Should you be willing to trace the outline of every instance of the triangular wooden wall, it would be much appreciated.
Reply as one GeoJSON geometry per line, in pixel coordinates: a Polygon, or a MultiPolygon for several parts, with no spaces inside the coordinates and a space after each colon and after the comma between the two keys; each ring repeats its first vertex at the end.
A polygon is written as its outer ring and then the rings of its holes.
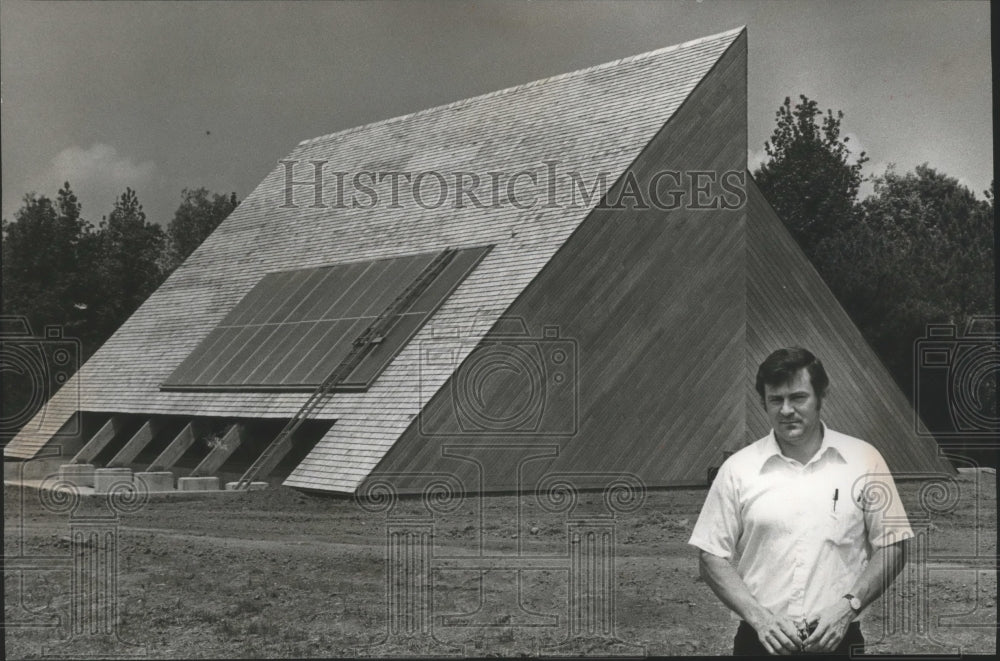
{"type": "MultiPolygon", "coordinates": [[[[577,342],[578,405],[575,434],[464,434],[453,412],[451,382],[441,389],[379,465],[374,474],[444,472],[457,476],[467,488],[495,491],[531,488],[542,473],[574,473],[577,486],[587,486],[586,472],[632,473],[649,485],[705,485],[708,467],[722,463],[722,448],[741,444],[745,427],[745,209],[691,209],[692,173],[746,175],[746,34],[735,41],[630,167],[644,192],[654,175],[665,170],[681,172],[680,188],[669,178],[661,187],[685,191],[684,205],[674,210],[596,208],[508,310],[506,317],[525,320],[530,338],[542,338],[546,326],[558,326],[560,337],[577,342]]],[[[542,431],[571,430],[570,409],[560,397],[549,393],[542,431]]],[[[512,378],[491,391],[490,397],[514,410],[524,406],[523,378],[512,378]]],[[[699,201],[718,199],[722,189],[717,182],[699,201]]],[[[421,481],[396,480],[401,488],[421,481]]],[[[615,202],[618,188],[613,187],[607,200],[615,202]]]]}
{"type": "Polygon", "coordinates": [[[919,437],[915,432],[914,412],[905,396],[780,220],[755,183],[751,178],[748,183],[747,262],[747,379],[751,385],[747,397],[747,443],[765,435],[770,428],[759,399],[752,387],[758,365],[772,351],[783,346],[798,345],[809,349],[823,362],[831,381],[831,387],[823,406],[822,417],[831,428],[866,440],[878,448],[897,477],[954,469],[936,459],[937,445],[933,439],[919,437]]]}

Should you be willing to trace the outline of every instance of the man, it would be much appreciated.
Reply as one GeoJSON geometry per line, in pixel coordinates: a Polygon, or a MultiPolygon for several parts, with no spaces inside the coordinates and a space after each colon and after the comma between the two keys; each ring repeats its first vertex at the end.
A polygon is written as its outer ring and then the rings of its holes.
{"type": "Polygon", "coordinates": [[[913,535],[891,476],[881,455],[872,445],[829,429],[819,417],[829,381],[821,362],[806,349],[788,348],[773,352],[759,367],[755,384],[773,429],[770,434],[727,458],[714,479],[689,543],[700,549],[700,575],[727,607],[742,619],[734,643],[734,655],[863,652],[864,641],[856,617],[890,585],[905,563],[905,540],[913,535]]]}

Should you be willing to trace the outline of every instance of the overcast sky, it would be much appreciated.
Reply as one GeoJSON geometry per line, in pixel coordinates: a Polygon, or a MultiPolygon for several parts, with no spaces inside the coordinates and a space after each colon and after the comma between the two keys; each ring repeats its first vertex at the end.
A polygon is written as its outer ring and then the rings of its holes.
{"type": "Polygon", "coordinates": [[[301,140],[746,25],[749,39],[749,158],[754,166],[773,127],[775,110],[785,96],[804,94],[845,114],[844,129],[871,158],[867,171],[881,173],[891,161],[903,172],[925,161],[982,193],[992,179],[992,145],[989,4],[980,1],[898,0],[860,2],[789,0],[622,2],[301,2],[291,3],[177,2],[28,3],[5,0],[0,8],[3,217],[10,219],[28,190],[51,196],[68,179],[84,204],[84,216],[98,222],[126,185],[135,188],[151,220],[167,224],[180,201],[182,188],[203,187],[244,197],[301,140]]]}

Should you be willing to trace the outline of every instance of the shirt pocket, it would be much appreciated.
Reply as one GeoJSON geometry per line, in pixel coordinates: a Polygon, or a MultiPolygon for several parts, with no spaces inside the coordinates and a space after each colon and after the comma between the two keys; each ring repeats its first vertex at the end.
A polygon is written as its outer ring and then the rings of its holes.
{"type": "Polygon", "coordinates": [[[864,522],[861,510],[848,501],[839,503],[835,511],[831,508],[827,515],[825,523],[825,539],[834,544],[839,545],[855,544],[863,538],[864,522]]]}

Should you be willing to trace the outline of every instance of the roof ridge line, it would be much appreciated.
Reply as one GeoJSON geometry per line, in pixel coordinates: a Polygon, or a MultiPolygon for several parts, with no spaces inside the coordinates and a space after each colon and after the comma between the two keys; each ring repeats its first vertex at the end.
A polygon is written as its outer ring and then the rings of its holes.
{"type": "Polygon", "coordinates": [[[377,126],[384,125],[436,111],[463,106],[471,102],[506,94],[519,90],[530,88],[537,85],[619,65],[665,54],[672,51],[689,48],[711,41],[730,36],[736,37],[745,30],[747,26],[743,25],[736,28],[684,42],[594,65],[538,79],[435,106],[418,110],[410,113],[382,119],[303,140],[296,145],[295,149],[339,135],[347,135],[377,126]]]}

